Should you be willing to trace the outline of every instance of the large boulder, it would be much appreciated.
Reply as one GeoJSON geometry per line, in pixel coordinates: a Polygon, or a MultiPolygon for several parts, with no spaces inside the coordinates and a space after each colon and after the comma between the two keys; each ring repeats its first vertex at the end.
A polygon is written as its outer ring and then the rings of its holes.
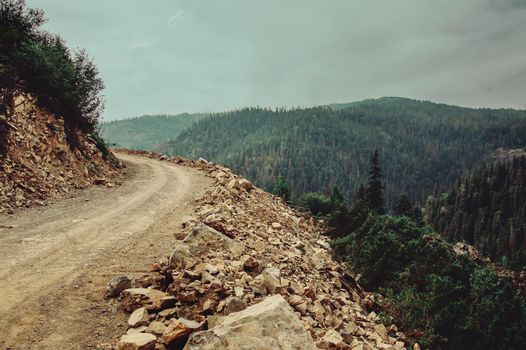
{"type": "Polygon", "coordinates": [[[210,248],[227,250],[235,257],[241,256],[245,250],[245,246],[241,243],[224,235],[220,232],[204,224],[199,224],[192,231],[182,242],[186,243],[189,247],[191,254],[201,254],[207,252],[210,248]]]}
{"type": "Polygon", "coordinates": [[[275,295],[266,298],[261,302],[239,312],[235,312],[218,320],[214,327],[208,330],[194,333],[190,336],[184,350],[214,350],[219,349],[232,350],[245,349],[271,350],[280,349],[286,350],[296,349],[315,350],[316,346],[310,335],[305,329],[285,299],[280,295],[275,295]]]}
{"type": "Polygon", "coordinates": [[[246,248],[243,244],[226,236],[222,233],[204,224],[198,224],[192,231],[183,241],[177,243],[169,259],[170,266],[174,268],[185,268],[193,258],[205,254],[211,250],[219,251],[220,250],[227,251],[235,258],[240,257],[244,252],[246,248]]]}
{"type": "Polygon", "coordinates": [[[232,189],[236,189],[242,191],[249,191],[253,189],[253,185],[248,180],[244,179],[233,179],[227,184],[227,188],[232,189]]]}
{"type": "Polygon", "coordinates": [[[189,246],[180,241],[176,243],[176,244],[169,258],[169,263],[170,267],[175,268],[179,268],[183,269],[187,267],[193,259],[189,249],[189,246]]]}

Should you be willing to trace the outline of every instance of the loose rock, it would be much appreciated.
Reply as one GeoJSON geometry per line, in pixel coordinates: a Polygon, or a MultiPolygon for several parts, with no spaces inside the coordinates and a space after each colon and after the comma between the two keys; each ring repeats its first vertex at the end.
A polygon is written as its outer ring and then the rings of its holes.
{"type": "Polygon", "coordinates": [[[182,318],[176,319],[178,320],[173,320],[163,333],[163,340],[165,344],[170,345],[175,343],[191,333],[201,329],[204,323],[200,323],[182,318]]]}
{"type": "Polygon", "coordinates": [[[143,307],[141,307],[133,312],[130,316],[128,320],[128,325],[132,328],[147,325],[149,320],[149,315],[147,310],[143,307]]]}
{"type": "MultiPolygon", "coordinates": [[[[227,339],[234,349],[237,339],[262,337],[265,341],[253,343],[264,348],[288,348],[288,337],[296,338],[298,333],[283,326],[283,333],[269,325],[270,331],[258,333],[263,328],[258,319],[267,319],[260,306],[253,315],[254,307],[262,303],[268,295],[286,300],[287,311],[283,319],[299,326],[309,337],[311,346],[333,349],[385,349],[391,347],[398,350],[405,337],[394,327],[382,327],[376,314],[366,308],[376,305],[371,297],[361,288],[356,278],[340,264],[332,259],[329,245],[323,235],[324,227],[312,217],[289,207],[280,199],[255,187],[247,191],[240,186],[242,179],[223,166],[180,159],[179,164],[195,167],[208,173],[214,181],[214,187],[201,198],[195,199],[201,203],[181,231],[174,235],[185,239],[175,241],[169,263],[156,265],[153,283],[177,301],[170,312],[148,310],[152,318],[167,325],[179,318],[189,320],[200,324],[206,319],[208,327],[205,335],[195,331],[190,337],[188,349],[216,349],[216,345],[227,339]],[[240,327],[223,323],[240,314],[245,315],[240,327]],[[270,339],[277,333],[277,344],[270,339]],[[296,320],[289,319],[290,312],[296,320]]],[[[184,326],[172,324],[174,346],[183,346],[189,331],[184,326]]],[[[273,323],[280,325],[281,311],[273,323]]]]}
{"type": "Polygon", "coordinates": [[[135,333],[133,334],[123,335],[119,341],[117,346],[119,350],[154,350],[157,338],[153,335],[145,333],[135,333]]]}
{"type": "Polygon", "coordinates": [[[132,288],[132,287],[134,283],[134,279],[128,276],[114,276],[110,281],[107,286],[107,296],[110,297],[115,297],[119,296],[122,291],[126,289],[132,288]]]}
{"type": "Polygon", "coordinates": [[[147,288],[131,288],[125,290],[121,293],[122,301],[122,306],[125,311],[130,312],[138,308],[143,307],[147,310],[160,310],[171,307],[175,304],[175,298],[161,291],[147,288]]]}

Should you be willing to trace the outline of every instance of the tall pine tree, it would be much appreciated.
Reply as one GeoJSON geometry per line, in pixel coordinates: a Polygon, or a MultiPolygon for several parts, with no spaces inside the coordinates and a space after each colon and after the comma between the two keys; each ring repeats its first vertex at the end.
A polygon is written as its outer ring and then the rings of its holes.
{"type": "Polygon", "coordinates": [[[369,174],[368,189],[367,187],[366,197],[367,203],[370,209],[380,214],[384,214],[385,212],[383,196],[382,172],[380,166],[380,158],[378,150],[375,150],[371,159],[371,162],[369,174]]]}

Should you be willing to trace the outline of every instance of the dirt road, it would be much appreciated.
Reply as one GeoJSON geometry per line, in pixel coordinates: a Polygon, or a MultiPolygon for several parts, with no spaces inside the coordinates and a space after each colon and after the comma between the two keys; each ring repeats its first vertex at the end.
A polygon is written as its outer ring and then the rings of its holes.
{"type": "Polygon", "coordinates": [[[111,189],[96,187],[78,192],[75,196],[43,208],[31,209],[9,217],[0,217],[0,288],[0,349],[89,349],[100,343],[116,341],[115,337],[123,332],[116,327],[124,327],[125,317],[114,300],[104,299],[105,286],[111,276],[126,274],[140,276],[148,265],[169,254],[175,233],[180,229],[180,218],[193,212],[196,203],[193,198],[203,195],[211,181],[195,170],[141,157],[119,154],[119,158],[127,162],[132,175],[122,186],[111,189]]]}

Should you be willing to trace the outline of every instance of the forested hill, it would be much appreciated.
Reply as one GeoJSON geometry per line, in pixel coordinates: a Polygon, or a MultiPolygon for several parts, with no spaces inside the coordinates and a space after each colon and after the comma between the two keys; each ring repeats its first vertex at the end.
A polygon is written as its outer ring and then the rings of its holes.
{"type": "Polygon", "coordinates": [[[163,151],[157,147],[175,138],[186,128],[196,121],[208,115],[205,114],[191,114],[186,113],[178,115],[147,115],[139,117],[103,123],[101,131],[103,136],[109,143],[119,147],[134,149],[152,150],[163,151]]]}
{"type": "Polygon", "coordinates": [[[519,270],[526,268],[526,152],[514,152],[508,157],[499,156],[498,160],[478,167],[447,191],[429,199],[427,206],[428,221],[445,237],[452,242],[463,241],[473,245],[485,255],[507,267],[519,270]]]}
{"type": "Polygon", "coordinates": [[[323,191],[337,184],[347,197],[365,180],[368,170],[370,156],[374,149],[379,149],[386,188],[387,206],[392,208],[400,193],[407,192],[413,200],[423,202],[435,187],[453,183],[463,171],[468,170],[497,147],[523,147],[526,143],[526,112],[507,109],[494,110],[465,108],[399,98],[383,98],[342,105],[336,105],[304,109],[276,110],[253,108],[218,114],[201,120],[183,132],[173,141],[166,145],[167,152],[195,158],[200,157],[225,164],[267,189],[271,188],[279,174],[284,176],[291,186],[293,199],[310,191],[323,191]]]}

